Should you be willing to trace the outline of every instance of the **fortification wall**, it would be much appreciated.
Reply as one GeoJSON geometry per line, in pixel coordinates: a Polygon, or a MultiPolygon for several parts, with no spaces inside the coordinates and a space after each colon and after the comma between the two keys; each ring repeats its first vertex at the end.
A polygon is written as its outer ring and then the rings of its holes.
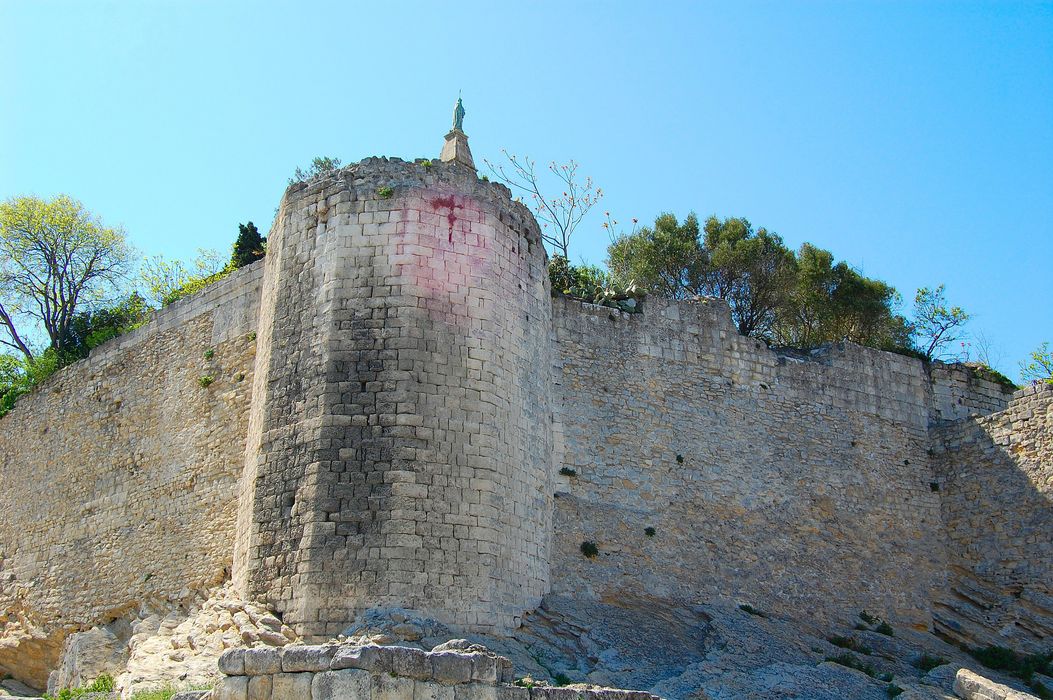
{"type": "Polygon", "coordinates": [[[316,638],[339,633],[365,608],[396,604],[444,621],[479,629],[507,629],[547,588],[551,501],[550,307],[544,254],[536,224],[523,205],[511,203],[507,188],[479,180],[474,171],[460,166],[368,159],[330,177],[288,190],[269,239],[260,327],[260,346],[245,476],[235,578],[249,595],[265,597],[300,634],[316,638]]]}
{"type": "Polygon", "coordinates": [[[758,341],[737,335],[725,305],[712,299],[678,304],[647,299],[643,314],[629,314],[556,298],[553,303],[561,403],[557,411],[557,460],[577,475],[557,477],[553,591],[568,595],[588,595],[613,602],[643,595],[688,602],[725,596],[764,610],[809,611],[819,617],[852,618],[862,609],[894,621],[928,627],[931,596],[944,585],[946,560],[941,540],[940,504],[927,454],[933,392],[924,362],[847,343],[803,358],[777,354],[758,341]],[[595,542],[600,554],[590,560],[580,550],[583,541],[595,542]]]}
{"type": "Polygon", "coordinates": [[[935,362],[928,368],[933,387],[932,419],[934,423],[958,421],[972,416],[988,414],[1005,409],[1012,391],[1000,384],[981,377],[967,365],[935,362]]]}
{"type": "Polygon", "coordinates": [[[935,612],[936,629],[955,640],[972,645],[996,644],[1045,652],[1053,633],[1053,385],[1043,384],[1018,391],[1005,411],[971,418],[933,430],[934,458],[948,545],[950,572],[948,592],[939,599],[935,612]]]}
{"type": "Polygon", "coordinates": [[[230,574],[237,480],[241,472],[254,351],[253,331],[262,269],[256,266],[241,270],[200,294],[160,310],[149,324],[97,348],[90,357],[59,372],[34,393],[21,397],[13,410],[0,420],[0,514],[0,666],[41,687],[55,664],[65,635],[121,616],[145,603],[181,599],[191,590],[211,586],[230,574]],[[215,380],[205,388],[200,383],[204,375],[215,380]]]}

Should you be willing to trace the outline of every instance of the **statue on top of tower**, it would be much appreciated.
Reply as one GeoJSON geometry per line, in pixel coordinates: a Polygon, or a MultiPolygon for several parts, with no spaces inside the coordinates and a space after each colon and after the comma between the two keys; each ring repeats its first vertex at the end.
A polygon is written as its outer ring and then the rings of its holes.
{"type": "Polygon", "coordinates": [[[465,110],[462,103],[461,97],[459,95],[455,108],[453,118],[453,129],[459,131],[463,131],[463,121],[465,114],[465,110]]]}

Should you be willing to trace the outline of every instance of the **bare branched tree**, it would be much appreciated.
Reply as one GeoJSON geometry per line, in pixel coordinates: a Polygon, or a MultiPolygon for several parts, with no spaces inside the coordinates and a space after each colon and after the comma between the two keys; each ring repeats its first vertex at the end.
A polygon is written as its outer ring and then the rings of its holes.
{"type": "Polygon", "coordinates": [[[549,163],[548,170],[554,175],[562,190],[562,195],[555,197],[548,197],[543,193],[536,167],[536,162],[527,157],[520,158],[503,150],[508,163],[495,165],[488,160],[483,160],[495,177],[512,189],[525,193],[530,206],[541,223],[543,240],[551,247],[555,255],[569,259],[569,244],[574,231],[589,211],[603,196],[602,190],[594,185],[590,176],[581,181],[577,173],[578,164],[572,160],[565,164],[549,163]]]}

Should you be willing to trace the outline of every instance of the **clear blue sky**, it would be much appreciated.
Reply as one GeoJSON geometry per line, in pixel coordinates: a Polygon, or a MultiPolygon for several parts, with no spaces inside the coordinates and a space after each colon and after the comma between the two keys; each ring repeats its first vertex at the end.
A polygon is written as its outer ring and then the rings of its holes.
{"type": "Polygon", "coordinates": [[[251,219],[266,231],[291,171],[323,153],[351,162],[372,155],[437,157],[459,88],[467,109],[465,124],[477,162],[499,156],[502,148],[544,161],[574,158],[603,188],[607,197],[578,233],[574,256],[602,263],[607,239],[600,225],[603,211],[649,223],[658,213],[743,216],[782,235],[792,248],[811,241],[912,297],[915,287],[945,282],[949,298],[975,314],[971,329],[992,339],[1002,369],[1016,378],[1018,362],[1053,332],[1053,3],[773,2],[769,3],[581,2],[124,2],[0,0],[0,197],[69,193],[110,222],[124,225],[141,253],[191,258],[198,247],[228,248],[240,223],[251,219]]]}

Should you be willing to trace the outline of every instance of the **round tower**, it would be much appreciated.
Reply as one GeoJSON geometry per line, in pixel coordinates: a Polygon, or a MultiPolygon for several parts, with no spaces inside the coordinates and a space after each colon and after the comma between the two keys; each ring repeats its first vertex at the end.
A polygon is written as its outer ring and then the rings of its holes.
{"type": "Polygon", "coordinates": [[[550,306],[546,256],[535,219],[502,185],[482,181],[464,157],[467,139],[455,128],[450,163],[372,158],[286,191],[269,238],[259,323],[255,380],[235,560],[235,580],[244,594],[271,602],[299,633],[311,639],[340,633],[362,609],[403,606],[443,622],[478,630],[508,630],[547,591],[551,520],[550,473],[552,460],[550,306]]]}

